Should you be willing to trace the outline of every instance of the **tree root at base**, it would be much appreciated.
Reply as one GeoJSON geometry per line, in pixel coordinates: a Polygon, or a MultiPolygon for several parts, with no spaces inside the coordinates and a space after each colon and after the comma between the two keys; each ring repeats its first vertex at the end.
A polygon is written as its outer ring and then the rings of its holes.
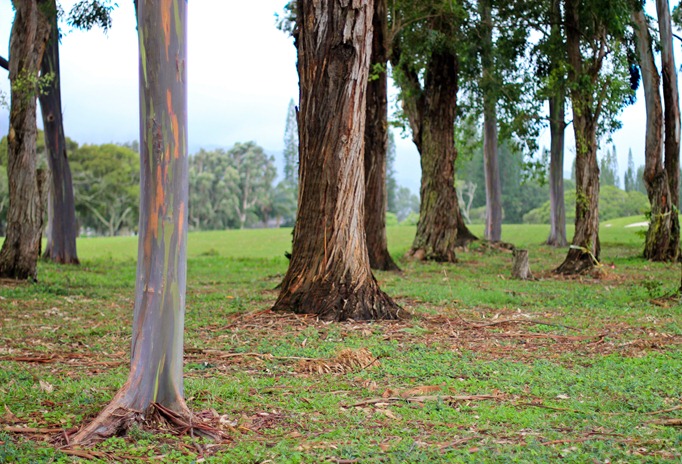
{"type": "Polygon", "coordinates": [[[135,426],[142,426],[146,429],[153,430],[165,430],[177,435],[199,436],[212,439],[218,442],[225,441],[230,438],[223,431],[195,417],[187,408],[183,412],[174,411],[158,403],[153,403],[143,412],[124,407],[114,399],[92,422],[79,431],[72,437],[67,436],[63,437],[66,447],[80,446],[87,447],[111,437],[124,435],[129,430],[135,426]]]}

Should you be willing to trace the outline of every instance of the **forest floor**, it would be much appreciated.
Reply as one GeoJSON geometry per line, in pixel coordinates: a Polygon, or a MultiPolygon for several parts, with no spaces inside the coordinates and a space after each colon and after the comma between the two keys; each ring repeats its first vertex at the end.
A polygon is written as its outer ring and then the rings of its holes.
{"type": "Polygon", "coordinates": [[[78,241],[82,266],[69,268],[41,262],[37,285],[0,281],[0,462],[215,462],[238,463],[282,462],[381,463],[426,462],[681,462],[682,450],[682,309],[679,298],[668,298],[680,285],[680,264],[649,263],[640,258],[642,238],[634,228],[624,228],[632,219],[602,229],[603,265],[595,275],[566,279],[551,274],[567,252],[541,245],[547,226],[505,226],[503,239],[529,249],[534,281],[511,280],[511,252],[478,243],[459,253],[458,264],[415,263],[403,260],[415,228],[389,228],[389,244],[404,272],[375,274],[382,288],[414,316],[405,322],[327,323],[308,317],[269,311],[288,263],[283,255],[291,240],[290,229],[190,233],[185,348],[185,397],[198,418],[223,429],[226,439],[219,442],[144,425],[87,449],[70,447],[68,438],[105,406],[127,377],[134,291],[136,242],[135,238],[85,239],[78,241]]]}

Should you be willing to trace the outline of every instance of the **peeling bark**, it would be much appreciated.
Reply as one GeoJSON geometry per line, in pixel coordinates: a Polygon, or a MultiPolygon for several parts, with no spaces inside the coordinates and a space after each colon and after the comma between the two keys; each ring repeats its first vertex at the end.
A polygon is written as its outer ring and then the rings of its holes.
{"type": "Polygon", "coordinates": [[[386,211],[388,202],[386,184],[388,142],[387,99],[387,50],[386,45],[388,24],[386,0],[376,0],[373,19],[373,34],[371,58],[371,68],[375,73],[381,68],[381,73],[369,80],[367,88],[364,165],[365,169],[365,226],[370,264],[372,269],[388,271],[399,271],[388,250],[386,234],[386,211]]]}
{"type": "Polygon", "coordinates": [[[673,206],[667,174],[663,164],[663,113],[660,92],[660,78],[656,66],[652,49],[652,40],[648,27],[648,23],[643,11],[639,10],[632,13],[632,17],[636,26],[637,48],[644,90],[647,116],[644,179],[651,206],[651,218],[645,242],[644,257],[654,261],[676,260],[679,253],[679,220],[673,206]]]}
{"type": "Polygon", "coordinates": [[[7,227],[5,240],[0,251],[0,277],[25,280],[37,280],[37,262],[40,251],[40,245],[43,221],[36,167],[37,163],[36,142],[37,137],[36,112],[37,87],[31,82],[38,78],[40,66],[50,32],[50,22],[46,14],[46,1],[27,0],[13,2],[16,12],[11,34],[10,49],[9,77],[11,85],[10,123],[8,137],[8,157],[9,207],[7,215],[7,227]]]}
{"type": "MultiPolygon", "coordinates": [[[[457,196],[454,184],[455,176],[454,167],[457,155],[454,139],[454,124],[457,110],[458,66],[457,56],[453,52],[442,50],[432,53],[427,65],[423,90],[417,75],[409,69],[402,69],[404,76],[403,106],[412,130],[413,140],[420,154],[421,165],[420,214],[416,235],[408,256],[420,260],[432,260],[442,262],[456,262],[456,247],[465,245],[476,238],[467,228],[458,205],[457,196]]],[[[395,50],[394,63],[400,63],[399,56],[400,50],[395,50]]]]}
{"type": "Polygon", "coordinates": [[[62,115],[59,57],[59,35],[55,0],[49,1],[55,13],[51,20],[50,38],[42,60],[41,75],[52,74],[53,78],[50,84],[39,97],[40,103],[51,178],[51,186],[48,198],[48,226],[46,232],[47,244],[44,257],[58,263],[67,264],[78,264],[76,245],[76,238],[78,234],[71,171],[68,162],[62,115]]]}
{"type": "Polygon", "coordinates": [[[299,129],[300,171],[299,215],[296,222],[290,265],[282,283],[281,291],[273,309],[316,315],[325,320],[366,320],[398,318],[402,310],[381,290],[371,272],[365,236],[364,217],[365,177],[363,161],[367,79],[369,70],[372,39],[373,0],[361,2],[342,2],[302,0],[297,3],[299,23],[297,40],[300,95],[299,129]]]}
{"type": "Polygon", "coordinates": [[[159,405],[183,417],[191,416],[183,396],[183,335],[185,302],[188,182],[186,72],[186,24],[187,2],[182,0],[144,0],[139,3],[138,30],[140,37],[140,91],[141,184],[137,279],[133,326],[130,373],[126,383],[96,419],[85,427],[72,439],[72,443],[89,444],[118,433],[145,418],[159,405]]]}

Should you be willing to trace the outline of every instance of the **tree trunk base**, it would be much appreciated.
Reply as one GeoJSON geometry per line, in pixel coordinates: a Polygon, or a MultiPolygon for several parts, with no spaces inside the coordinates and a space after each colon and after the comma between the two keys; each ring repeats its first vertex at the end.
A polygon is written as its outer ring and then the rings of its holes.
{"type": "Polygon", "coordinates": [[[647,233],[643,255],[648,260],[660,262],[676,261],[680,255],[679,247],[680,227],[678,216],[670,211],[664,214],[657,214],[652,216],[647,233]]]}
{"type": "Polygon", "coordinates": [[[545,243],[546,245],[551,246],[557,248],[563,248],[567,246],[568,246],[568,242],[566,238],[564,237],[554,236],[550,236],[545,243]]]}
{"type": "Polygon", "coordinates": [[[328,282],[321,282],[308,286],[302,286],[291,292],[283,292],[273,307],[272,311],[288,311],[300,314],[310,314],[318,316],[322,320],[340,322],[351,319],[356,321],[395,320],[408,318],[409,314],[396,303],[386,294],[380,290],[376,281],[372,278],[371,282],[354,288],[345,285],[337,286],[328,282]]]}
{"type": "Polygon", "coordinates": [[[370,261],[370,265],[371,269],[375,270],[388,271],[393,271],[400,272],[401,270],[392,258],[387,250],[377,253],[372,253],[370,249],[369,255],[370,261]]]}
{"type": "Polygon", "coordinates": [[[433,261],[437,262],[458,263],[454,250],[442,253],[434,252],[429,252],[424,248],[413,248],[406,255],[408,259],[419,261],[433,261]]]}
{"type": "Polygon", "coordinates": [[[49,245],[48,245],[45,250],[42,256],[42,260],[51,261],[57,264],[75,265],[79,265],[80,263],[77,257],[75,257],[64,255],[54,255],[49,245]]]}
{"type": "Polygon", "coordinates": [[[457,248],[458,247],[464,248],[474,241],[477,241],[478,239],[466,226],[463,221],[458,222],[457,231],[457,236],[455,244],[457,248]]]}
{"type": "Polygon", "coordinates": [[[180,435],[187,434],[204,436],[218,441],[229,438],[222,432],[203,421],[194,420],[194,416],[187,407],[183,399],[179,403],[179,411],[172,410],[157,403],[153,403],[144,411],[139,411],[126,406],[122,389],[112,401],[95,419],[80,430],[70,439],[69,446],[90,446],[111,437],[123,435],[134,426],[143,425],[148,428],[169,429],[173,432],[180,435]]]}
{"type": "Polygon", "coordinates": [[[595,259],[591,254],[580,249],[571,248],[568,253],[566,258],[562,264],[552,272],[557,274],[566,275],[576,275],[590,273],[598,264],[595,259]]]}

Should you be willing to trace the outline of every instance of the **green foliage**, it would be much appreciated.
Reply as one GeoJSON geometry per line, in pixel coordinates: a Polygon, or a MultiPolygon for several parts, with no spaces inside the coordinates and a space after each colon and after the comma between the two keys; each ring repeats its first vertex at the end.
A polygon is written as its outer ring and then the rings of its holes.
{"type": "Polygon", "coordinates": [[[292,193],[288,193],[283,197],[282,189],[290,184],[283,184],[278,192],[273,192],[272,183],[276,174],[273,157],[265,154],[264,150],[253,142],[235,144],[228,152],[221,149],[210,151],[202,151],[190,157],[189,166],[189,199],[190,203],[189,214],[191,227],[199,230],[210,230],[250,226],[254,226],[259,222],[267,222],[273,213],[280,219],[286,203],[290,201],[292,193]]]}
{"type": "MultiPolygon", "coordinates": [[[[641,214],[650,208],[647,196],[641,192],[635,191],[626,192],[614,186],[607,185],[600,188],[599,207],[599,215],[600,221],[606,221],[614,218],[632,216],[641,214]]],[[[549,224],[550,218],[550,202],[548,201],[539,207],[530,211],[523,216],[523,222],[526,224],[549,224]]],[[[576,207],[575,209],[576,197],[575,188],[566,179],[565,190],[565,203],[566,219],[567,223],[574,223],[576,207]]]]}
{"type": "Polygon", "coordinates": [[[624,189],[627,193],[636,189],[636,173],[635,171],[632,150],[630,149],[628,153],[628,162],[627,169],[624,176],[624,189]]]}
{"type": "Polygon", "coordinates": [[[70,165],[72,171],[76,211],[80,227],[88,233],[99,235],[105,234],[111,236],[137,230],[138,220],[140,186],[139,167],[139,155],[126,147],[112,144],[104,145],[84,145],[70,152],[70,165]]]}
{"type": "Polygon", "coordinates": [[[89,30],[98,25],[105,33],[112,27],[111,11],[117,6],[116,2],[112,4],[110,0],[79,0],[70,10],[67,18],[67,22],[72,28],[84,30],[89,30]]]}
{"type": "Polygon", "coordinates": [[[396,214],[397,219],[401,223],[412,214],[418,215],[419,211],[420,203],[419,197],[411,192],[409,188],[405,187],[399,187],[397,192],[395,204],[395,211],[390,211],[396,214]]]}
{"type": "Polygon", "coordinates": [[[608,149],[599,162],[600,172],[599,180],[601,186],[608,186],[619,187],[620,181],[618,171],[618,165],[615,145],[612,150],[608,149]]]}

